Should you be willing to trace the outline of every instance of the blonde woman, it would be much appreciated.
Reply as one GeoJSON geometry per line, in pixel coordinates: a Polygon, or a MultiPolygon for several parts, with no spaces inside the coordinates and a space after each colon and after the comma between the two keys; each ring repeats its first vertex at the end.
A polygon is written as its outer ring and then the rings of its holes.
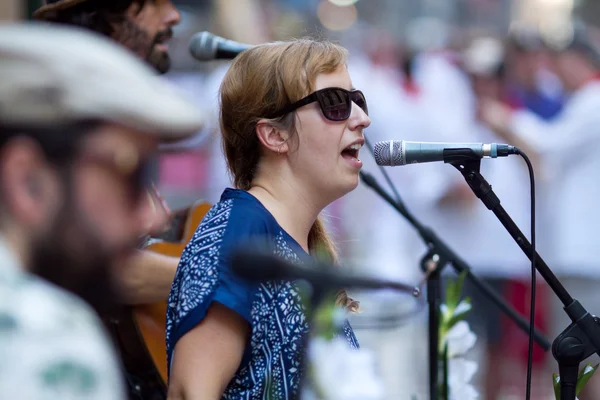
{"type": "MultiPolygon", "coordinates": [[[[167,318],[167,349],[170,368],[169,399],[233,399],[294,398],[298,392],[301,370],[302,339],[309,329],[299,296],[293,282],[280,281],[253,285],[233,275],[228,266],[233,248],[248,239],[260,237],[273,246],[277,254],[297,263],[308,262],[317,249],[325,249],[333,260],[336,252],[319,218],[321,212],[327,205],[356,188],[362,164],[357,155],[364,142],[363,131],[370,123],[365,96],[353,87],[346,65],[347,50],[333,43],[303,39],[257,46],[240,54],[233,62],[221,86],[221,126],[225,156],[236,188],[224,191],[219,203],[207,214],[183,255],[171,290],[167,318]]],[[[337,299],[340,305],[352,310],[358,305],[342,291],[337,299]]],[[[346,322],[343,331],[349,346],[359,347],[350,326],[346,322]]]]}

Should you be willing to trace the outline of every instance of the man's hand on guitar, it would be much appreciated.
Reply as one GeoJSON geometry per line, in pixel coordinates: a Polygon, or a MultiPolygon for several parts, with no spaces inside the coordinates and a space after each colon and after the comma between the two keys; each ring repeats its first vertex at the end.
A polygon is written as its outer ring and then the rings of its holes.
{"type": "Polygon", "coordinates": [[[165,255],[146,250],[138,250],[132,256],[125,260],[124,265],[118,266],[119,282],[123,300],[128,304],[148,304],[167,301],[172,282],[179,262],[179,258],[165,255]]]}
{"type": "MultiPolygon", "coordinates": [[[[123,300],[128,304],[148,304],[166,301],[179,261],[179,253],[176,257],[145,250],[138,250],[128,257],[120,261],[117,266],[118,282],[123,300]]],[[[147,195],[147,204],[141,217],[146,221],[144,232],[140,232],[143,239],[164,232],[169,226],[171,219],[171,212],[166,203],[154,185],[147,195]]]]}
{"type": "MultiPolygon", "coordinates": [[[[165,340],[167,299],[178,265],[180,257],[186,245],[191,239],[205,214],[210,210],[211,205],[199,201],[188,208],[175,212],[173,218],[169,218],[169,232],[162,232],[163,239],[154,238],[146,245],[145,250],[138,250],[135,255],[121,262],[118,269],[118,278],[125,302],[135,307],[123,307],[123,312],[110,327],[121,347],[122,354],[126,354],[125,364],[132,376],[143,377],[149,385],[144,385],[143,392],[148,394],[157,392],[162,396],[166,396],[167,372],[165,340]],[[134,336],[139,342],[140,346],[132,346],[134,336]]],[[[115,321],[115,316],[111,316],[110,321],[115,321]]]]}

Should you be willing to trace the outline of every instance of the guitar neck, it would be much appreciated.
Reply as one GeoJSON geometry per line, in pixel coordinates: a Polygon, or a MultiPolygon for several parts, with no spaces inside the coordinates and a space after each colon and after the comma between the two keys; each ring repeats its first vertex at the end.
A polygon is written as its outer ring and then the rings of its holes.
{"type": "Polygon", "coordinates": [[[165,241],[174,243],[178,242],[182,239],[184,235],[185,223],[188,217],[190,210],[189,208],[180,210],[171,214],[170,222],[165,230],[156,235],[152,235],[151,239],[157,239],[165,241]]]}

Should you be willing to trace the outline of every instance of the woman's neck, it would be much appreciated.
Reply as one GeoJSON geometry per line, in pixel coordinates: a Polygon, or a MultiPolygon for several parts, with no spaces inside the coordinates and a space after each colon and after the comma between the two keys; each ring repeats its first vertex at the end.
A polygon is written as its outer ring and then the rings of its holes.
{"type": "Polygon", "coordinates": [[[305,251],[309,253],[308,244],[308,238],[310,230],[322,209],[317,205],[307,196],[303,192],[300,185],[295,185],[288,181],[283,179],[270,180],[264,179],[255,179],[249,192],[258,199],[273,216],[281,227],[300,244],[305,251]]]}

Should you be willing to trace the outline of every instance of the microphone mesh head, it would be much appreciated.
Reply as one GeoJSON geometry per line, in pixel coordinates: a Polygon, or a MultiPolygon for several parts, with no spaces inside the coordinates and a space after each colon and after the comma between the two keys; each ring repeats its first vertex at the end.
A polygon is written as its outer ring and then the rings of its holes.
{"type": "Polygon", "coordinates": [[[374,149],[374,153],[375,159],[377,164],[381,166],[391,166],[404,165],[405,163],[402,157],[402,149],[403,141],[383,141],[375,144],[374,149]]]}
{"type": "Polygon", "coordinates": [[[216,55],[216,37],[212,33],[204,31],[193,35],[189,42],[189,51],[192,56],[197,60],[202,61],[207,61],[214,60],[216,55]]]}

